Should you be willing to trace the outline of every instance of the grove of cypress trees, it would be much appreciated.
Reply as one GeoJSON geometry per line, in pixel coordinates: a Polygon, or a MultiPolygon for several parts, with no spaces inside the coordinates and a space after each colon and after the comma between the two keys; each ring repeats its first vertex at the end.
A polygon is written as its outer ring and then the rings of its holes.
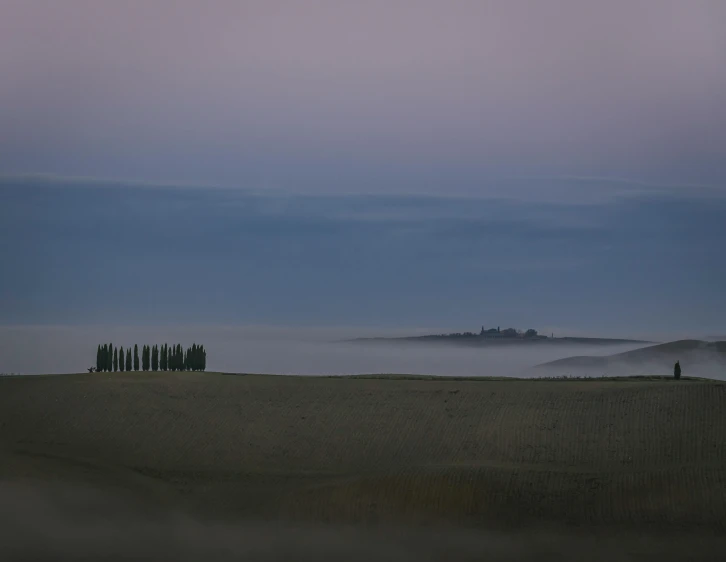
{"type": "Polygon", "coordinates": [[[152,348],[151,363],[152,371],[158,371],[159,369],[159,350],[157,345],[154,345],[153,350],[152,348]]]}
{"type": "Polygon", "coordinates": [[[125,355],[123,346],[121,346],[119,352],[119,356],[118,360],[119,366],[119,371],[125,371],[125,355]]]}
{"type": "Polygon", "coordinates": [[[126,370],[127,372],[132,370],[132,355],[130,346],[127,350],[126,355],[126,370]]]}
{"type": "Polygon", "coordinates": [[[118,348],[114,348],[113,359],[113,371],[118,371],[119,362],[118,361],[118,348]]]}
{"type": "Polygon", "coordinates": [[[139,371],[139,361],[138,346],[136,343],[134,346],[134,354],[133,365],[134,371],[139,371]]]}

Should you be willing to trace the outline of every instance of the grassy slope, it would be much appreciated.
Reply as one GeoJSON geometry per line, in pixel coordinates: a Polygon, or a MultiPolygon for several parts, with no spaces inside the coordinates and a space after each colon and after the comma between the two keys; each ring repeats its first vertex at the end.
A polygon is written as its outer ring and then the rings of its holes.
{"type": "Polygon", "coordinates": [[[660,530],[707,529],[724,531],[726,496],[715,491],[726,489],[726,384],[716,382],[632,381],[572,381],[564,382],[405,380],[247,376],[183,373],[50,376],[0,379],[0,479],[35,479],[90,484],[214,515],[348,522],[443,521],[475,525],[514,527],[541,522],[660,530]]]}

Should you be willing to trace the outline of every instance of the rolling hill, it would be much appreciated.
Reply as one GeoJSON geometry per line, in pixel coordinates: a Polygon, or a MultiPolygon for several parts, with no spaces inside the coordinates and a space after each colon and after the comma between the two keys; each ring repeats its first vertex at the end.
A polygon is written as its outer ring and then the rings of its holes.
{"type": "Polygon", "coordinates": [[[672,342],[649,346],[626,352],[605,356],[577,356],[556,360],[536,366],[535,371],[562,375],[595,376],[639,375],[646,374],[667,374],[672,373],[674,362],[680,361],[684,375],[721,377],[726,377],[726,341],[711,342],[698,340],[679,340],[672,342]]]}

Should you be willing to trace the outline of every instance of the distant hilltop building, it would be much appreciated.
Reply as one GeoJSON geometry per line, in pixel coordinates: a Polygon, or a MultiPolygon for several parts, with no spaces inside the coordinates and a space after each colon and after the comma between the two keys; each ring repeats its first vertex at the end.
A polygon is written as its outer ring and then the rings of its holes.
{"type": "Polygon", "coordinates": [[[524,331],[520,331],[514,328],[507,328],[502,330],[500,327],[487,329],[483,325],[479,334],[470,331],[444,334],[440,334],[432,337],[461,338],[475,338],[479,337],[483,338],[530,339],[547,339],[547,336],[538,334],[537,330],[531,329],[524,331]]]}
{"type": "Polygon", "coordinates": [[[539,335],[537,330],[529,329],[524,332],[518,330],[514,328],[507,328],[503,330],[500,327],[487,329],[482,325],[479,336],[487,338],[535,338],[542,339],[547,338],[547,336],[539,335]]]}

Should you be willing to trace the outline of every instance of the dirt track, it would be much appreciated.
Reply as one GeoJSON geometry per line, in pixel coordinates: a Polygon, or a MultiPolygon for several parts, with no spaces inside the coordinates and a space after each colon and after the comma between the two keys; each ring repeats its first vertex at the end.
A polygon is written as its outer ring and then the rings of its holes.
{"type": "Polygon", "coordinates": [[[6,486],[79,486],[126,498],[155,510],[173,509],[204,519],[351,524],[365,527],[441,525],[511,532],[546,527],[570,532],[726,535],[726,383],[674,382],[415,381],[189,374],[107,374],[0,379],[0,478],[6,486]]]}

